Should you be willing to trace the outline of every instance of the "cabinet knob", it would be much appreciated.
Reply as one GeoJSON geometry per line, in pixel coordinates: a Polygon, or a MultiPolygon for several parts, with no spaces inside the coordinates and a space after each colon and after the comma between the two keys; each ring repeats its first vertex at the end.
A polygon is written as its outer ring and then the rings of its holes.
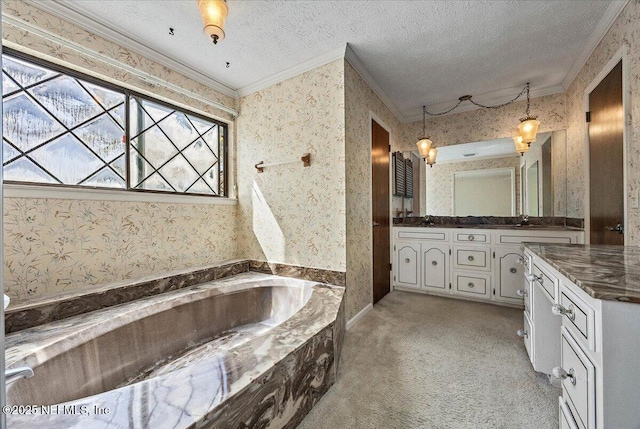
{"type": "Polygon", "coordinates": [[[573,368],[570,368],[568,372],[563,369],[564,368],[558,367],[553,367],[552,372],[553,376],[561,380],[563,380],[569,378],[572,384],[576,386],[576,379],[575,375],[574,370],[573,368]]]}
{"type": "Polygon", "coordinates": [[[542,283],[542,277],[534,275],[535,274],[525,274],[525,278],[530,282],[537,282],[542,283]]]}
{"type": "Polygon", "coordinates": [[[528,332],[522,329],[520,329],[517,331],[517,335],[522,338],[528,337],[528,332]]]}
{"type": "Polygon", "coordinates": [[[474,259],[474,256],[470,255],[469,257],[468,255],[468,261],[474,261],[475,257],[474,259]]]}
{"type": "Polygon", "coordinates": [[[528,295],[526,291],[522,290],[517,290],[516,293],[518,296],[524,297],[528,295]]]}
{"type": "Polygon", "coordinates": [[[437,261],[433,260],[435,261],[432,261],[432,265],[435,266],[437,266],[438,262],[437,264],[437,261]]]}
{"type": "Polygon", "coordinates": [[[468,284],[469,289],[470,288],[474,288],[474,283],[470,282],[468,284]]]}
{"type": "Polygon", "coordinates": [[[474,235],[469,235],[468,238],[469,241],[474,241],[475,238],[474,235]]]}
{"type": "Polygon", "coordinates": [[[576,316],[573,305],[569,305],[568,308],[566,308],[559,304],[554,304],[551,310],[553,314],[557,316],[561,316],[563,315],[570,319],[572,321],[574,321],[576,316]]]}
{"type": "Polygon", "coordinates": [[[406,263],[410,263],[410,259],[409,258],[405,258],[404,262],[406,263]]]}
{"type": "Polygon", "coordinates": [[[514,274],[517,273],[517,269],[512,267],[509,271],[514,274]]]}

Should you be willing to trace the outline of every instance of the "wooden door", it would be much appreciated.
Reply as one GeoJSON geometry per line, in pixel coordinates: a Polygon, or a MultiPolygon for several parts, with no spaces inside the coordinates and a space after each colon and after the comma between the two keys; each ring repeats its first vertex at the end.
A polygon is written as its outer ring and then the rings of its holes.
{"type": "Polygon", "coordinates": [[[372,157],[371,161],[372,167],[372,197],[373,253],[373,299],[375,304],[390,291],[390,193],[389,178],[390,158],[389,133],[379,124],[372,120],[371,126],[372,142],[372,157]]]}
{"type": "Polygon", "coordinates": [[[624,116],[623,109],[622,76],[622,64],[620,61],[614,68],[589,95],[590,121],[588,125],[589,133],[590,223],[590,244],[624,244],[624,235],[618,231],[610,231],[618,225],[623,225],[624,217],[623,141],[624,116]]]}

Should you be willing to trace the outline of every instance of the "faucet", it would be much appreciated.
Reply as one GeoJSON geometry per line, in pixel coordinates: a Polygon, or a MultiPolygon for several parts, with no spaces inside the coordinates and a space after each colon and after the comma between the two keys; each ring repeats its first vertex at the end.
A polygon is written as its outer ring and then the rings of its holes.
{"type": "Polygon", "coordinates": [[[19,367],[5,370],[5,384],[8,384],[22,378],[31,378],[34,374],[33,370],[29,367],[23,366],[25,367],[19,367]]]}

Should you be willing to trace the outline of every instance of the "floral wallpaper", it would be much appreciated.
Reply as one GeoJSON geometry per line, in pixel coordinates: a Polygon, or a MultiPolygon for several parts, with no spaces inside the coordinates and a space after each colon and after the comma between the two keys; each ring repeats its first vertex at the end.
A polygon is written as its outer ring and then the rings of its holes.
{"type": "Polygon", "coordinates": [[[21,299],[40,296],[172,270],[207,264],[235,257],[235,206],[75,200],[4,198],[5,292],[11,297],[21,299]]]}
{"type": "MultiPolygon", "coordinates": [[[[585,173],[586,169],[585,160],[587,145],[586,132],[584,94],[586,89],[593,81],[619,49],[623,47],[627,55],[627,100],[629,104],[628,116],[626,117],[628,154],[627,161],[628,186],[627,191],[627,207],[631,207],[629,199],[640,191],[640,14],[640,1],[632,0],[627,4],[603,39],[594,51],[567,90],[567,101],[568,183],[568,216],[583,217],[585,212],[585,173]]],[[[628,208],[626,229],[628,245],[640,245],[640,214],[638,209],[628,208]]]]}
{"type": "Polygon", "coordinates": [[[346,270],[345,189],[345,163],[344,73],[342,60],[337,60],[239,99],[240,115],[237,119],[238,190],[240,213],[239,243],[242,255],[250,258],[341,271],[346,270]],[[254,165],[262,161],[269,164],[283,162],[287,164],[267,167],[260,174],[254,165]],[[311,153],[311,166],[305,168],[299,159],[305,153],[311,153]]]}
{"type": "Polygon", "coordinates": [[[372,195],[370,121],[370,111],[391,130],[390,135],[392,150],[397,147],[401,133],[401,124],[387,108],[353,67],[346,60],[344,63],[345,101],[346,172],[346,198],[347,216],[346,220],[347,256],[347,318],[351,318],[373,301],[372,292],[372,232],[371,228],[372,216],[372,195]]]}
{"type": "MultiPolygon", "coordinates": [[[[217,205],[154,203],[136,203],[109,201],[88,201],[36,198],[4,198],[5,292],[13,298],[24,299],[161,272],[171,269],[185,268],[235,258],[237,253],[235,219],[237,206],[217,205]]],[[[2,0],[3,13],[28,21],[166,80],[234,108],[235,100],[127,50],[20,1],[2,0]]],[[[70,67],[118,81],[212,114],[230,120],[228,115],[205,104],[159,86],[148,88],[135,77],[101,62],[91,60],[28,32],[20,31],[5,23],[2,27],[4,40],[64,62],[70,67]]]]}
{"type": "Polygon", "coordinates": [[[513,168],[515,172],[516,206],[516,213],[520,213],[519,205],[520,195],[519,196],[520,182],[519,171],[520,159],[519,155],[511,157],[488,159],[473,161],[465,161],[461,162],[436,164],[433,168],[426,168],[426,214],[440,216],[453,216],[453,174],[456,172],[502,168],[513,168]]]}

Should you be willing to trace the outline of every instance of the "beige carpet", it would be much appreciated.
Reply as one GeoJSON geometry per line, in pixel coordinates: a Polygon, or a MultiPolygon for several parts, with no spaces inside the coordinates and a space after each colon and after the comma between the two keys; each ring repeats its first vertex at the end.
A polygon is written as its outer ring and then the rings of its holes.
{"type": "Polygon", "coordinates": [[[523,326],[521,310],[444,298],[394,291],[377,304],[371,312],[346,334],[338,381],[314,408],[298,428],[305,429],[367,428],[386,429],[414,428],[461,429],[502,428],[509,429],[520,428],[543,429],[558,428],[558,390],[550,385],[545,377],[533,371],[522,342],[515,332],[523,326]]]}

